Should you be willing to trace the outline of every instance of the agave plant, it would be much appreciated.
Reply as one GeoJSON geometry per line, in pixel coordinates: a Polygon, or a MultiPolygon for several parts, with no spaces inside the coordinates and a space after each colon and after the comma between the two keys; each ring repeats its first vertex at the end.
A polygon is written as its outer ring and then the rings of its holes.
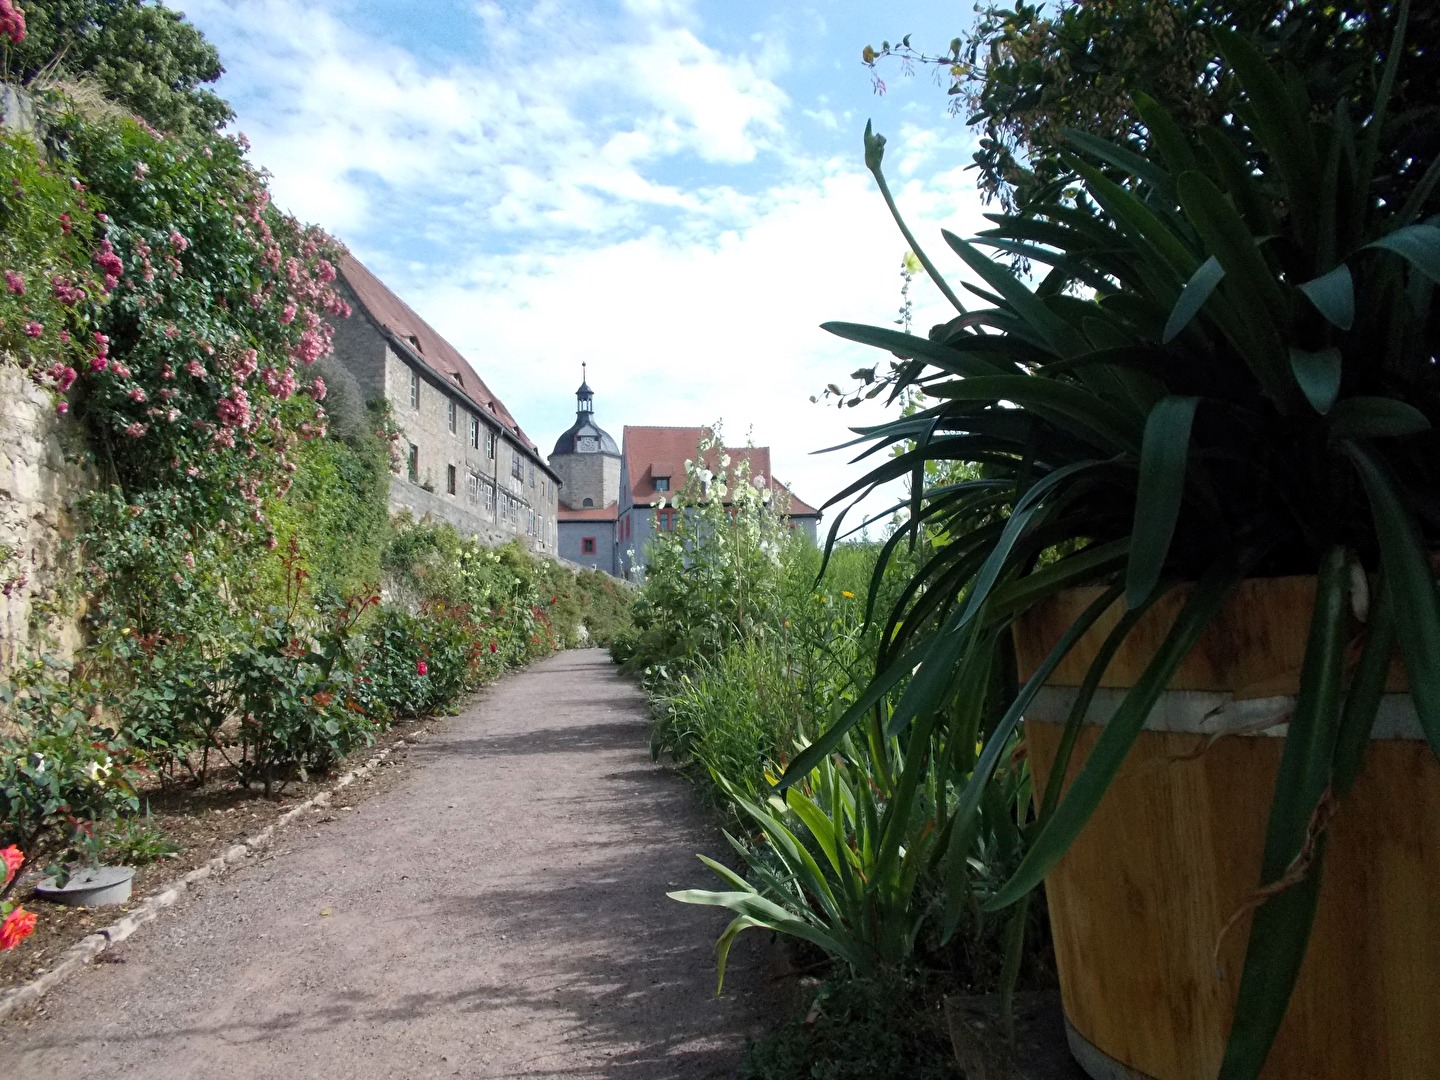
{"type": "MultiPolygon", "coordinates": [[[[1216,35],[1238,122],[1230,130],[1186,130],[1149,98],[1135,101],[1149,135],[1124,147],[1071,131],[1066,159],[1084,185],[1052,192],[1019,214],[1001,215],[974,241],[944,236],[979,284],[965,286],[981,303],[968,310],[947,285],[960,314],[925,338],[842,322],[825,326],[836,335],[892,352],[895,395],[919,393],[929,408],[858,434],[870,453],[895,452],[837,500],[946,462],[960,481],[912,492],[909,525],[890,544],[925,536],[932,554],[888,616],[885,650],[871,688],[789,768],[784,783],[803,777],[893,690],[900,698],[888,717],[888,734],[929,725],[939,713],[972,726],[949,733],[952,745],[984,744],[949,828],[952,843],[968,837],[986,785],[1027,705],[1075,642],[1118,600],[1128,609],[1102,650],[1098,670],[1157,598],[1184,584],[1187,597],[1164,641],[1061,797],[1067,754],[1056,764],[1029,847],[1016,873],[988,902],[994,909],[1020,901],[1046,877],[1090,818],[1172,675],[1237,583],[1250,576],[1317,574],[1315,611],[1267,832],[1261,886],[1280,882],[1305,845],[1314,810],[1328,792],[1342,797],[1357,775],[1397,640],[1426,738],[1440,752],[1440,599],[1429,555],[1440,538],[1440,447],[1430,421],[1440,415],[1434,287],[1440,280],[1440,221],[1434,218],[1440,161],[1417,170],[1407,191],[1378,174],[1404,123],[1387,110],[1404,33],[1403,5],[1372,109],[1357,119],[1343,105],[1317,116],[1300,80],[1278,72],[1238,33],[1216,35]],[[957,697],[982,694],[993,665],[975,657],[1004,653],[1015,617],[1056,592],[1085,584],[1105,589],[988,727],[983,712],[947,709],[957,697]],[[1346,666],[1352,588],[1369,572],[1373,599],[1358,666],[1346,666]],[[1015,265],[1046,271],[1032,289],[1015,265]]],[[[1223,1077],[1256,1076],[1280,1025],[1305,950],[1323,869],[1318,856],[1301,883],[1273,890],[1255,915],[1223,1077]]],[[[1068,745],[1100,678],[1093,669],[1071,716],[1068,745]]],[[[867,161],[882,185],[883,140],[866,132],[867,161]]]]}
{"type": "MultiPolygon", "coordinates": [[[[716,785],[758,832],[756,844],[725,835],[748,868],[748,879],[705,855],[699,858],[731,887],[727,891],[687,890],[667,894],[680,902],[723,907],[736,914],[716,944],[718,975],[721,986],[730,946],[743,929],[760,928],[809,941],[862,977],[901,970],[915,959],[917,938],[934,912],[934,884],[947,848],[954,789],[946,777],[943,751],[933,761],[926,743],[907,756],[893,743],[866,756],[851,739],[844,739],[836,751],[820,759],[802,782],[762,799],[750,799],[721,774],[711,770],[716,785]]],[[[972,842],[961,848],[961,855],[981,878],[1015,867],[1021,842],[1016,810],[1022,819],[1031,797],[1027,777],[1019,769],[1004,769],[989,782],[972,842]]]]}

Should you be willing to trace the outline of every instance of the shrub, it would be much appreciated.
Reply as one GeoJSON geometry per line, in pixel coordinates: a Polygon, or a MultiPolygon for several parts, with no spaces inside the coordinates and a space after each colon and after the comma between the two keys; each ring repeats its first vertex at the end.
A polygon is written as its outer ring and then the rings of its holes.
{"type": "Polygon", "coordinates": [[[13,682],[0,686],[0,719],[8,733],[0,737],[0,843],[18,845],[29,861],[65,850],[74,843],[79,832],[139,806],[124,765],[124,746],[113,733],[92,724],[91,717],[103,700],[94,688],[60,665],[38,661],[26,666],[13,682]]]}

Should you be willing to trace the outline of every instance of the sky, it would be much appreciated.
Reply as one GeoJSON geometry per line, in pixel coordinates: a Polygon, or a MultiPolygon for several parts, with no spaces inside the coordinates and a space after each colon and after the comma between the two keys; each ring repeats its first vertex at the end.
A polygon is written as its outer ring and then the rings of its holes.
{"type": "MultiPolygon", "coordinates": [[[[595,393],[596,419],[619,440],[624,425],[723,425],[728,443],[770,445],[776,476],[817,507],[861,474],[843,455],[814,453],[849,439],[849,426],[886,419],[878,404],[843,410],[809,399],[886,356],[819,330],[827,319],[890,325],[898,313],[904,244],[863,164],[862,134],[867,118],[887,137],[886,173],[911,228],[941,268],[958,268],[938,230],[970,234],[985,225],[968,164],[972,138],[931,73],[885,68],[886,93],[876,94],[860,50],[910,34],[915,45],[943,49],[971,18],[965,5],[938,2],[786,4],[725,0],[187,0],[184,12],[218,48],[227,71],[219,85],[283,209],[328,229],[463,353],[545,453],[573,420],[582,360],[595,393]]],[[[911,287],[918,332],[948,317],[944,299],[927,280],[911,287]]]]}

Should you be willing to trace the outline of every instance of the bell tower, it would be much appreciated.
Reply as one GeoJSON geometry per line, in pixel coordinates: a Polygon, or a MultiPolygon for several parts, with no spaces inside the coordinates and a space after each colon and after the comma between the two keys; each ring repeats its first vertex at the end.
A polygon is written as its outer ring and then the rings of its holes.
{"type": "Polygon", "coordinates": [[[619,500],[620,450],[614,439],[595,422],[594,393],[588,384],[588,366],[582,362],[582,382],[576,392],[576,416],[574,424],[558,440],[548,462],[563,480],[558,498],[570,510],[589,510],[602,509],[619,500]]]}

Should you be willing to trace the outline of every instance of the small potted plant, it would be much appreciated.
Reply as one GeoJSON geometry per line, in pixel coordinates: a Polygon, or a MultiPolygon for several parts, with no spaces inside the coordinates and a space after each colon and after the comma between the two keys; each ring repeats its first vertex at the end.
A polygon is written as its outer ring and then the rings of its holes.
{"type": "Polygon", "coordinates": [[[102,864],[106,844],[94,822],[76,821],[74,826],[71,854],[74,860],[50,867],[50,875],[35,887],[36,897],[66,906],[77,907],[113,906],[125,903],[130,897],[135,868],[130,866],[114,866],[102,864]]]}
{"type": "MultiPolygon", "coordinates": [[[[1073,131],[1064,159],[1077,181],[1055,184],[974,241],[945,237],[972,274],[979,304],[961,313],[925,338],[854,324],[828,324],[832,333],[895,353],[890,380],[921,409],[861,435],[897,453],[851,489],[855,493],[941,465],[947,482],[914,495],[907,533],[930,542],[930,554],[891,619],[873,690],[791,765],[787,779],[804,778],[889,687],[905,684],[890,730],[933,731],[935,715],[964,715],[972,726],[930,736],[970,773],[950,835],[964,838],[1011,735],[1025,719],[1039,814],[1017,873],[986,906],[1023,905],[1044,880],[1072,1043],[1090,1073],[1174,1079],[1428,1075],[1440,1036],[1440,907],[1440,764],[1440,599],[1430,555],[1440,546],[1439,416],[1440,162],[1415,158],[1415,127],[1436,121],[1389,111],[1407,20],[1402,2],[1385,59],[1327,101],[1312,101],[1301,73],[1273,68],[1244,36],[1221,32],[1214,75],[1232,95],[1225,128],[1187,128],[1149,98],[1136,99],[1145,134],[1122,147],[1073,131]],[[1008,708],[993,718],[943,708],[957,697],[982,695],[995,678],[1010,680],[1008,708]],[[1037,287],[978,248],[981,244],[1039,271],[1037,287]]],[[[883,188],[883,140],[866,132],[866,159],[883,188]]]]}

